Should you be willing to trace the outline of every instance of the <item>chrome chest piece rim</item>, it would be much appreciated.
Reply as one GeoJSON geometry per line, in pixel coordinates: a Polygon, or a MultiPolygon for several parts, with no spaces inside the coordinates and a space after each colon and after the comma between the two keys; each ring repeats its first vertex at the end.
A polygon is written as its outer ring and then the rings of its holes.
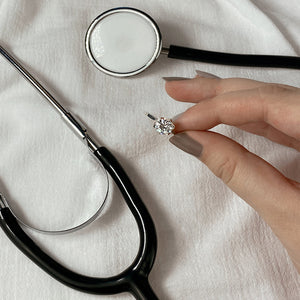
{"type": "MultiPolygon", "coordinates": [[[[153,19],[145,13],[139,10],[132,8],[127,7],[123,8],[114,8],[103,13],[94,19],[87,31],[85,39],[85,48],[90,61],[92,62],[94,66],[106,74],[118,77],[125,77],[135,75],[140,73],[153,64],[160,54],[162,49],[162,40],[159,28],[153,19]],[[105,22],[114,17],[113,25],[122,29],[122,20],[116,21],[121,17],[126,15],[133,18],[140,19],[140,21],[144,23],[142,27],[153,33],[155,37],[155,42],[153,39],[153,51],[149,48],[147,49],[148,55],[141,63],[139,66],[133,66],[124,71],[124,67],[119,70],[111,68],[103,63],[103,58],[106,54],[104,53],[110,52],[110,47],[106,48],[100,34],[96,48],[93,45],[93,34],[102,27],[105,26],[105,22]]],[[[127,58],[135,60],[136,56],[135,51],[130,51],[130,46],[128,47],[129,42],[133,45],[143,48],[143,33],[137,31],[136,37],[133,41],[126,40],[126,35],[120,36],[126,44],[126,50],[128,54],[127,58]]],[[[114,43],[118,49],[114,49],[120,53],[120,57],[117,57],[112,63],[118,65],[117,61],[122,59],[124,57],[123,63],[127,62],[123,51],[125,47],[117,47],[120,45],[120,41],[109,41],[110,45],[114,43]]],[[[110,35],[108,32],[105,36],[110,35]]],[[[110,40],[109,36],[106,40],[110,40]]],[[[111,39],[114,39],[113,35],[111,39]]]]}

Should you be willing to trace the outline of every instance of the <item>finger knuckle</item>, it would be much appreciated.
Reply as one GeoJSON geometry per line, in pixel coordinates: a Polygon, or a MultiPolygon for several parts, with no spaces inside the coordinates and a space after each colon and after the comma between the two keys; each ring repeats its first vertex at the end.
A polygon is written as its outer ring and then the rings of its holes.
{"type": "Polygon", "coordinates": [[[236,160],[230,157],[225,157],[219,162],[218,166],[215,171],[215,175],[221,179],[225,184],[229,185],[232,181],[235,176],[237,168],[237,164],[236,160]]]}
{"type": "Polygon", "coordinates": [[[258,88],[258,92],[261,99],[263,100],[269,98],[267,99],[271,99],[273,96],[284,95],[290,92],[291,90],[289,86],[282,84],[277,84],[271,83],[262,86],[258,88]]]}
{"type": "Polygon", "coordinates": [[[215,94],[218,95],[219,95],[225,92],[226,82],[229,80],[227,79],[217,79],[216,82],[217,82],[215,86],[215,94]]]}
{"type": "Polygon", "coordinates": [[[259,105],[263,106],[263,118],[267,123],[272,122],[274,126],[274,124],[281,120],[282,112],[282,100],[289,99],[291,95],[296,92],[294,88],[287,85],[281,84],[270,83],[265,85],[258,88],[258,99],[259,105]]]}

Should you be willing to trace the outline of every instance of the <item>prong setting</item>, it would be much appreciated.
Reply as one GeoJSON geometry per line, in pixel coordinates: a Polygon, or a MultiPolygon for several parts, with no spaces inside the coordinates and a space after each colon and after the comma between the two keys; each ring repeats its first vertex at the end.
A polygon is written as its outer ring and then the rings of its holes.
{"type": "Polygon", "coordinates": [[[155,121],[153,125],[153,127],[159,134],[163,135],[167,135],[171,134],[174,129],[175,129],[175,125],[173,124],[172,120],[164,117],[157,118],[150,114],[151,113],[146,113],[146,116],[155,121]]]}

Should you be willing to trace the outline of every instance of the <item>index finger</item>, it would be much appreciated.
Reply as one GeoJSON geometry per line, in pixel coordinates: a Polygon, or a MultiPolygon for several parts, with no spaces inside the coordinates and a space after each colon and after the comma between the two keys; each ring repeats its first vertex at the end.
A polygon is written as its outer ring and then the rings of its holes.
{"type": "Polygon", "coordinates": [[[269,84],[252,89],[246,90],[242,90],[221,94],[215,97],[201,101],[189,109],[174,121],[176,132],[191,130],[207,130],[219,124],[224,124],[236,126],[240,126],[244,124],[258,122],[264,122],[290,136],[300,140],[300,94],[299,89],[269,84]]]}
{"type": "Polygon", "coordinates": [[[265,85],[265,83],[258,81],[248,79],[240,78],[227,78],[229,79],[211,78],[198,77],[186,80],[166,81],[165,88],[168,94],[174,99],[179,101],[196,103],[204,99],[210,98],[226,93],[236,91],[256,88],[265,85]]]}

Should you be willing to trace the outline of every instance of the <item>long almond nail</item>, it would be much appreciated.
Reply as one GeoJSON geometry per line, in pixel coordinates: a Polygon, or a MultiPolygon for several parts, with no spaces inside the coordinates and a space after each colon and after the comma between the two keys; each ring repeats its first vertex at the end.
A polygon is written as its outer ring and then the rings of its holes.
{"type": "Polygon", "coordinates": [[[173,136],[169,139],[170,142],[178,148],[189,154],[190,154],[198,158],[200,157],[202,152],[203,146],[200,144],[195,140],[191,138],[188,134],[184,133],[180,133],[173,136]]]}
{"type": "Polygon", "coordinates": [[[188,80],[192,78],[180,77],[164,77],[162,78],[166,81],[175,81],[188,80]]]}
{"type": "Polygon", "coordinates": [[[196,70],[197,77],[196,75],[196,77],[212,78],[218,78],[216,79],[221,78],[213,74],[207,72],[199,71],[201,70],[196,70]]]}

